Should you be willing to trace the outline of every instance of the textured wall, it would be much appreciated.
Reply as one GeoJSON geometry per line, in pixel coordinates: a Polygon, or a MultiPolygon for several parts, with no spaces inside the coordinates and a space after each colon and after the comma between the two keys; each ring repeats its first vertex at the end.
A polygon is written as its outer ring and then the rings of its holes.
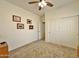
{"type": "Polygon", "coordinates": [[[21,8],[20,8],[17,6],[7,2],[8,1],[1,0],[0,3],[0,16],[1,14],[0,19],[0,42],[5,41],[7,41],[9,46],[9,50],[12,50],[16,48],[20,47],[33,41],[38,40],[38,30],[37,32],[38,28],[37,30],[39,22],[40,18],[40,17],[36,15],[21,8]],[[23,23],[25,28],[21,30],[19,28],[18,30],[16,24],[17,26],[17,22],[13,22],[12,19],[12,15],[22,16],[21,17],[22,22],[20,23],[23,23]],[[34,29],[33,30],[29,30],[28,23],[27,25],[26,19],[31,19],[32,21],[33,26],[34,24],[34,29]]]}

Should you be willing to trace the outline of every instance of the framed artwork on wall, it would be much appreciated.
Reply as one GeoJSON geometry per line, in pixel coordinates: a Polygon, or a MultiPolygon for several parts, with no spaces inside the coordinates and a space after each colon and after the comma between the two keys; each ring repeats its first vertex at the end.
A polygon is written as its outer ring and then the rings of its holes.
{"type": "Polygon", "coordinates": [[[32,20],[28,19],[27,20],[27,24],[32,24],[32,20]]]}
{"type": "Polygon", "coordinates": [[[16,22],[21,22],[21,17],[19,16],[13,15],[12,18],[13,21],[16,22]]]}
{"type": "Polygon", "coordinates": [[[29,29],[34,29],[34,26],[33,25],[29,25],[29,29]]]}
{"type": "Polygon", "coordinates": [[[17,23],[17,29],[24,29],[24,24],[20,23],[17,23]]]}

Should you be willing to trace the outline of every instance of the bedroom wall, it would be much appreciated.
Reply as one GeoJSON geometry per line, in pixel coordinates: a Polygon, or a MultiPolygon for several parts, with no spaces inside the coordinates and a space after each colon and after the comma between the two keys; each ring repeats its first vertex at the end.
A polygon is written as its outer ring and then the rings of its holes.
{"type": "Polygon", "coordinates": [[[34,14],[19,7],[8,2],[4,0],[1,0],[0,3],[0,42],[5,41],[8,43],[9,47],[9,51],[17,48],[29,43],[33,41],[34,41],[38,40],[38,33],[37,29],[38,31],[38,26],[40,18],[40,17],[34,14]],[[19,22],[13,22],[12,19],[12,15],[15,15],[20,16],[22,21],[20,22],[24,24],[24,29],[17,29],[17,23],[21,23],[19,22]],[[26,21],[26,19],[31,19],[32,21],[33,26],[34,24],[34,29],[33,30],[29,30],[29,27],[26,21]]]}
{"type": "Polygon", "coordinates": [[[46,28],[45,27],[46,31],[46,35],[45,33],[46,40],[47,42],[51,42],[57,44],[62,45],[73,48],[77,48],[78,40],[78,20],[79,20],[77,15],[79,15],[79,0],[76,1],[71,3],[70,3],[58,8],[50,10],[45,13],[45,18],[46,26],[45,24],[46,28]]]}

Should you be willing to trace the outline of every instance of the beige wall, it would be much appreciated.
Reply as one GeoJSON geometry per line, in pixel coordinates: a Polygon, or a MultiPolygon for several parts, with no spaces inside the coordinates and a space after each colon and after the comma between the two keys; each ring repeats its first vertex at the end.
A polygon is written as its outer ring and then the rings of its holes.
{"type": "Polygon", "coordinates": [[[38,28],[37,28],[39,23],[40,17],[32,13],[25,10],[14,5],[9,3],[4,0],[1,0],[0,3],[0,42],[5,41],[7,42],[9,46],[9,50],[12,50],[16,48],[20,47],[33,41],[39,40],[38,39],[38,30],[37,32],[38,28]],[[21,18],[22,22],[20,22],[24,24],[24,29],[20,30],[19,28],[18,30],[16,24],[17,26],[17,22],[13,22],[12,19],[12,15],[16,15],[21,16],[22,20],[21,18]],[[33,30],[29,30],[28,24],[26,23],[26,19],[31,19],[32,21],[33,26],[34,24],[34,29],[33,30]]]}
{"type": "Polygon", "coordinates": [[[79,21],[78,16],[75,15],[79,15],[79,1],[77,0],[77,1],[67,5],[65,5],[61,7],[54,10],[50,10],[50,11],[45,13],[45,18],[46,26],[45,30],[46,28],[46,41],[48,42],[52,42],[56,44],[62,45],[70,47],[75,48],[77,47],[78,39],[78,19],[79,21]]]}

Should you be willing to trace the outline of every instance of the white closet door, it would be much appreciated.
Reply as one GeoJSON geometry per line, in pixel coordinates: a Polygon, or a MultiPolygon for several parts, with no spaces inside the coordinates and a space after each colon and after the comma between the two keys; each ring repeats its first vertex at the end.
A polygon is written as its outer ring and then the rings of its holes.
{"type": "Polygon", "coordinates": [[[78,40],[78,16],[74,16],[72,17],[67,17],[59,19],[52,19],[49,24],[49,25],[48,29],[49,27],[48,32],[48,41],[52,42],[56,44],[62,45],[74,48],[76,48],[78,40]]]}

